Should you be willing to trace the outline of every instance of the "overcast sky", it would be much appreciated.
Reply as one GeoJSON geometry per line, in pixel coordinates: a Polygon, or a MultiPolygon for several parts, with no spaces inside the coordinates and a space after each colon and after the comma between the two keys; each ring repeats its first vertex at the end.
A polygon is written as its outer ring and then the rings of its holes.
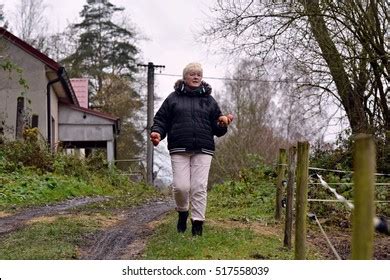
{"type": "MultiPolygon", "coordinates": [[[[162,74],[181,74],[184,66],[190,62],[200,62],[204,69],[204,76],[215,77],[225,76],[225,70],[227,66],[224,62],[222,57],[212,54],[207,46],[201,44],[195,35],[205,21],[210,7],[214,4],[216,0],[111,0],[112,3],[125,8],[125,12],[144,37],[149,39],[138,42],[142,53],[143,63],[152,62],[166,67],[162,74]]],[[[87,0],[75,0],[53,1],[44,0],[48,7],[45,13],[49,20],[51,33],[61,31],[70,23],[79,22],[79,13],[87,0]]],[[[155,94],[162,98],[168,95],[172,90],[177,77],[156,75],[155,94]]],[[[19,0],[0,0],[4,5],[6,16],[12,15],[12,11],[19,0]]],[[[222,82],[217,80],[208,80],[215,90],[222,88],[222,82]]],[[[7,18],[11,23],[13,18],[7,18]]]]}

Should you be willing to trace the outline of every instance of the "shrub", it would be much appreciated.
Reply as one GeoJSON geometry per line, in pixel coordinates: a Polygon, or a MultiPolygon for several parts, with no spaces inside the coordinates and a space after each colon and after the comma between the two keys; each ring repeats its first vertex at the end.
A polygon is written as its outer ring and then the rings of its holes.
{"type": "Polygon", "coordinates": [[[2,166],[3,170],[11,172],[16,170],[23,166],[28,167],[33,167],[39,169],[43,171],[53,171],[53,165],[54,157],[45,144],[38,140],[37,132],[33,128],[24,133],[25,139],[16,141],[7,142],[3,142],[0,146],[0,153],[3,159],[2,166]]]}
{"type": "Polygon", "coordinates": [[[84,161],[84,160],[75,155],[69,155],[62,153],[57,153],[54,158],[53,167],[53,171],[58,174],[66,174],[70,176],[74,176],[80,178],[88,178],[88,170],[84,161]]]}
{"type": "Polygon", "coordinates": [[[256,155],[250,155],[247,163],[247,167],[240,170],[238,179],[230,181],[226,181],[221,184],[216,184],[212,189],[210,193],[210,200],[209,202],[211,213],[217,216],[230,216],[230,218],[247,218],[272,217],[274,207],[275,187],[275,181],[271,167],[264,164],[262,158],[256,155]]]}

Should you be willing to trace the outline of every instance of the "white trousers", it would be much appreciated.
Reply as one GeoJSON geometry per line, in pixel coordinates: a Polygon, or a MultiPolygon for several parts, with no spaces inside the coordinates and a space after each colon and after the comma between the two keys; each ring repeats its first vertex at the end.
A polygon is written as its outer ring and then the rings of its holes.
{"type": "Polygon", "coordinates": [[[197,220],[204,221],[205,219],[206,206],[207,202],[207,188],[208,178],[212,157],[211,155],[203,154],[180,153],[180,154],[171,154],[171,160],[173,175],[173,195],[176,202],[176,211],[187,211],[191,208],[191,216],[192,220],[197,220]]]}

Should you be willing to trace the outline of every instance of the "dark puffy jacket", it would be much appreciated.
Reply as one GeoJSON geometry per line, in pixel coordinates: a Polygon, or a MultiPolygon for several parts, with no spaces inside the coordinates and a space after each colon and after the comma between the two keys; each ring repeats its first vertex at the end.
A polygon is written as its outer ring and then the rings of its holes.
{"type": "Polygon", "coordinates": [[[158,132],[163,140],[168,134],[168,147],[170,154],[187,152],[204,153],[213,155],[215,148],[214,139],[214,135],[220,137],[227,132],[227,127],[220,127],[217,123],[218,118],[222,115],[221,111],[216,101],[211,95],[211,87],[203,81],[200,87],[195,89],[191,89],[185,85],[183,81],[180,80],[175,83],[175,90],[167,97],[154,117],[154,122],[151,131],[158,132]]]}

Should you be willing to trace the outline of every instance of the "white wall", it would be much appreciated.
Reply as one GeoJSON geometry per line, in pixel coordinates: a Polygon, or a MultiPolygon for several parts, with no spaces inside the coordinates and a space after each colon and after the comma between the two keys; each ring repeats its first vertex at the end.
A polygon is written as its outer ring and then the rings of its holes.
{"type": "Polygon", "coordinates": [[[73,109],[64,105],[60,105],[59,110],[59,141],[114,141],[114,134],[113,129],[114,121],[85,112],[73,109]]]}
{"type": "MultiPolygon", "coordinates": [[[[30,115],[35,114],[39,115],[39,129],[44,137],[47,137],[46,104],[46,88],[47,80],[45,72],[45,67],[43,63],[25,52],[19,48],[9,43],[6,39],[0,38],[0,45],[2,50],[1,54],[3,57],[7,57],[20,68],[22,69],[22,76],[27,82],[28,88],[25,96],[25,108],[30,115]]],[[[19,84],[19,75],[14,71],[10,74],[0,69],[0,119],[5,118],[6,126],[12,128],[11,130],[5,130],[6,138],[15,139],[16,113],[17,99],[20,95],[23,89],[19,84]]]]}

